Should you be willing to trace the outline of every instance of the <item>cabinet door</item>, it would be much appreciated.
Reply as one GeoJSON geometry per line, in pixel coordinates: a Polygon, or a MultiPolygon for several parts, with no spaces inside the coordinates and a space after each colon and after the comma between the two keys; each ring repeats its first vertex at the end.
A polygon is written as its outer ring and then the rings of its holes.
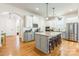
{"type": "Polygon", "coordinates": [[[70,34],[70,40],[74,40],[74,34],[70,34]]]}
{"type": "Polygon", "coordinates": [[[78,43],[79,41],[79,22],[78,24],[78,43]]]}
{"type": "Polygon", "coordinates": [[[36,48],[41,49],[40,44],[40,35],[39,34],[35,34],[35,42],[36,48]]]}
{"type": "Polygon", "coordinates": [[[75,23],[74,26],[74,41],[77,41],[78,39],[78,23],[75,23]]]}
{"type": "Polygon", "coordinates": [[[32,40],[36,39],[35,38],[35,34],[36,33],[32,32],[32,40]]]}
{"type": "Polygon", "coordinates": [[[26,31],[24,34],[24,41],[27,41],[28,39],[28,33],[26,31]]]}
{"type": "Polygon", "coordinates": [[[68,22],[66,25],[66,39],[69,40],[70,30],[69,32],[70,24],[68,22]]]}
{"type": "Polygon", "coordinates": [[[47,36],[41,35],[41,51],[42,51],[47,54],[48,52],[49,54],[49,49],[48,38],[47,36]]]}
{"type": "Polygon", "coordinates": [[[70,22],[69,29],[70,34],[74,34],[74,25],[75,24],[71,23],[70,22]]]}
{"type": "Polygon", "coordinates": [[[31,41],[32,39],[32,33],[30,31],[28,34],[28,41],[31,41]]]}

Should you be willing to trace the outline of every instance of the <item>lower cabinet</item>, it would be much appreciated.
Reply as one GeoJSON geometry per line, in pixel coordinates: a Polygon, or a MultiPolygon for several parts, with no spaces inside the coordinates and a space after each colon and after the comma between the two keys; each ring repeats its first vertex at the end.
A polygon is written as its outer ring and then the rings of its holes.
{"type": "Polygon", "coordinates": [[[25,37],[23,37],[25,42],[26,41],[28,40],[28,34],[26,33],[25,32],[23,36],[25,37]]]}
{"type": "Polygon", "coordinates": [[[53,50],[49,48],[54,48],[54,46],[53,46],[55,43],[58,47],[58,43],[60,46],[61,40],[61,34],[57,35],[54,37],[53,36],[49,38],[49,36],[37,34],[35,34],[35,42],[36,48],[45,53],[46,54],[51,53],[51,50],[53,50]],[[50,42],[51,41],[51,42],[51,46],[50,44],[49,46],[50,42]],[[52,42],[51,40],[49,39],[52,39],[52,42]],[[52,44],[53,42],[53,45],[52,44]]]}
{"type": "Polygon", "coordinates": [[[37,34],[35,36],[35,40],[36,44],[35,42],[36,48],[38,48],[40,51],[41,49],[41,41],[40,36],[41,35],[37,34]]]}
{"type": "Polygon", "coordinates": [[[35,37],[35,42],[36,48],[47,54],[48,52],[49,54],[49,48],[48,44],[49,46],[48,37],[47,36],[36,34],[35,37]]]}
{"type": "Polygon", "coordinates": [[[48,44],[49,46],[48,38],[49,40],[48,36],[40,35],[41,37],[41,41],[40,39],[41,43],[41,51],[42,51],[47,54],[48,52],[49,54],[49,48],[48,44]]]}
{"type": "Polygon", "coordinates": [[[24,35],[24,41],[30,41],[35,39],[32,37],[32,32],[25,32],[24,35]]]}

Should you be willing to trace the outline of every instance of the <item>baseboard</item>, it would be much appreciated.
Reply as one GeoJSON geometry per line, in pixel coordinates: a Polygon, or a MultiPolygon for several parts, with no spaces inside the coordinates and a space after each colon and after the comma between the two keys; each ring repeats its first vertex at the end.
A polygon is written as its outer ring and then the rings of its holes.
{"type": "Polygon", "coordinates": [[[79,41],[70,40],[62,38],[65,40],[73,42],[77,42],[79,41]]]}

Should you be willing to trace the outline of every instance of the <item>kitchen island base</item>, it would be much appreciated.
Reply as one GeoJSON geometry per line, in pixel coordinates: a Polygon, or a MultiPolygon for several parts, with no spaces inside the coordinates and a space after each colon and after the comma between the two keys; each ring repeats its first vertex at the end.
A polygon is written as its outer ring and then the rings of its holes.
{"type": "Polygon", "coordinates": [[[46,54],[48,54],[52,52],[50,51],[55,49],[54,48],[61,44],[61,33],[59,32],[54,32],[52,33],[37,33],[35,34],[35,38],[36,48],[45,53],[46,54]]]}

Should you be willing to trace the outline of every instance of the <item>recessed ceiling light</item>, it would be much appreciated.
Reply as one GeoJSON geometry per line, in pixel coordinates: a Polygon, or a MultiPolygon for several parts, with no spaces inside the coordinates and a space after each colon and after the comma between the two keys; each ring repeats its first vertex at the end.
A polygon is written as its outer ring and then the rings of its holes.
{"type": "Polygon", "coordinates": [[[39,10],[39,8],[36,8],[36,10],[39,10]]]}

